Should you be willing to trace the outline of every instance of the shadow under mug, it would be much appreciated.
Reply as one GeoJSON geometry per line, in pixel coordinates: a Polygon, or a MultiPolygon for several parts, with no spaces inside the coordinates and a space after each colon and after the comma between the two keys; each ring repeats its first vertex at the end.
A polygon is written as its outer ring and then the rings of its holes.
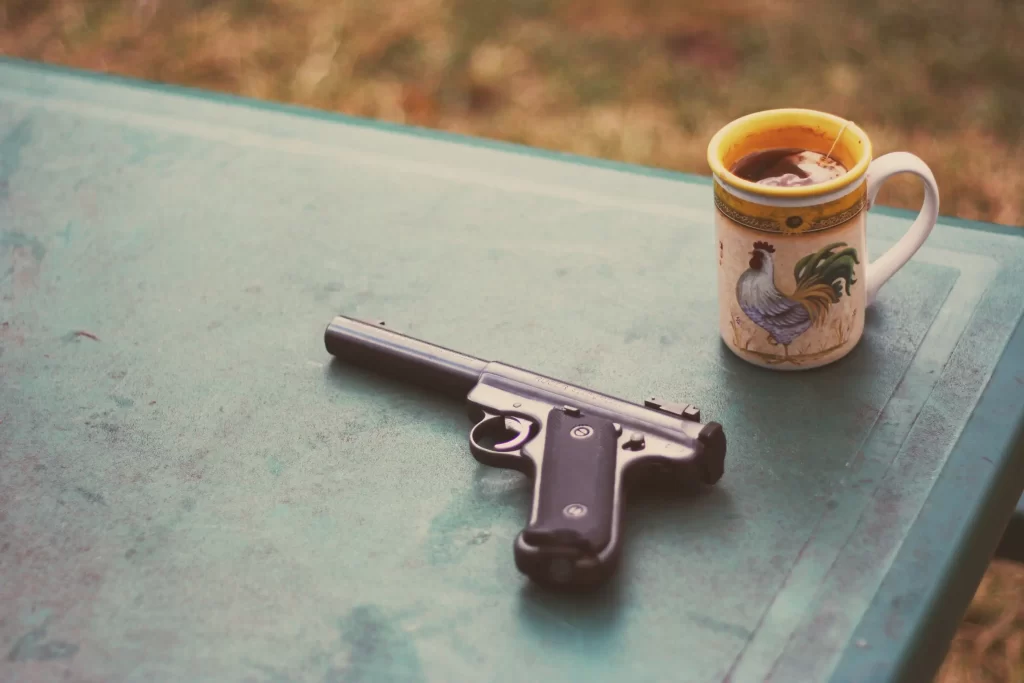
{"type": "Polygon", "coordinates": [[[713,173],[720,334],[727,347],[746,361],[771,369],[794,370],[819,367],[845,357],[863,337],[865,309],[873,303],[881,287],[916,253],[931,232],[938,218],[939,192],[932,171],[918,156],[905,152],[893,152],[872,160],[871,140],[857,125],[837,116],[807,109],[778,109],[754,113],[735,120],[720,129],[708,144],[707,159],[713,173]],[[924,201],[918,216],[900,241],[871,263],[867,261],[867,214],[883,182],[899,173],[912,173],[924,182],[924,201]],[[753,152],[789,148],[829,154],[848,171],[818,184],[780,187],[744,180],[731,171],[737,161],[753,152]]]}

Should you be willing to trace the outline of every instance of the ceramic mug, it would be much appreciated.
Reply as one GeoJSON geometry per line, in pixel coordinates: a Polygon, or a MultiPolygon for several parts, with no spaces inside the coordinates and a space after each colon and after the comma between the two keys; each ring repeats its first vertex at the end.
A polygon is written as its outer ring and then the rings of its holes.
{"type": "Polygon", "coordinates": [[[940,195],[932,172],[921,159],[907,152],[892,152],[873,160],[869,137],[852,122],[827,113],[802,109],[777,109],[750,114],[725,125],[710,141],[706,157],[713,173],[720,332],[725,344],[740,358],[764,367],[789,370],[816,368],[846,356],[862,338],[866,307],[872,304],[880,288],[918,251],[936,223],[940,195]],[[905,235],[885,253],[869,264],[866,246],[866,215],[883,182],[899,173],[911,173],[921,178],[925,189],[922,209],[905,235]],[[730,171],[738,161],[751,153],[790,147],[829,155],[847,170],[841,175],[818,184],[781,187],[747,181],[730,171]]]}

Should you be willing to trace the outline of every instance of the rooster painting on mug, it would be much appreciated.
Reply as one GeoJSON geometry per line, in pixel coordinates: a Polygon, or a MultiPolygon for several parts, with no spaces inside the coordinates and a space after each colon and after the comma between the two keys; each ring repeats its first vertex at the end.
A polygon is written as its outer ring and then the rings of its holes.
{"type": "Polygon", "coordinates": [[[856,249],[843,242],[832,243],[800,259],[792,270],[796,284],[792,290],[783,291],[776,279],[774,257],[776,247],[765,241],[754,241],[748,269],[740,275],[736,285],[736,299],[743,313],[756,325],[767,333],[769,345],[782,346],[784,357],[788,357],[790,345],[812,328],[821,328],[828,319],[832,306],[840,301],[844,293],[849,296],[851,286],[856,283],[855,267],[859,262],[856,249]]]}
{"type": "Polygon", "coordinates": [[[823,199],[815,196],[799,199],[800,205],[791,206],[779,199],[766,198],[757,202],[728,191],[716,181],[715,196],[721,334],[731,350],[755,364],[786,370],[808,369],[824,365],[847,354],[863,333],[866,300],[865,263],[866,240],[865,219],[867,204],[865,183],[823,199]]]}

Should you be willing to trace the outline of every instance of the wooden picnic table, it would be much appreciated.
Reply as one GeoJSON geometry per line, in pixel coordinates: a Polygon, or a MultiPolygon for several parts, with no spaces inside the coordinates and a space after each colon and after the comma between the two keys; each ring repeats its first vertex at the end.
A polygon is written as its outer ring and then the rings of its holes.
{"type": "MultiPolygon", "coordinates": [[[[1024,420],[1024,235],[1011,229],[944,219],[917,256],[884,287],[859,347],[843,361],[815,371],[777,374],[732,357],[717,337],[711,186],[706,179],[7,60],[0,64],[0,675],[3,681],[776,681],[924,681],[934,672],[1023,490],[1021,431],[1024,420]],[[636,490],[627,501],[623,563],[611,585],[591,596],[565,596],[534,588],[514,568],[511,544],[529,514],[530,488],[522,474],[480,466],[469,454],[464,405],[337,367],[323,348],[324,326],[337,314],[386,319],[392,328],[483,358],[507,362],[637,402],[652,394],[694,404],[726,428],[726,473],[716,486],[690,491],[636,490]]],[[[876,255],[904,233],[910,214],[877,207],[869,215],[869,246],[876,255]]]]}

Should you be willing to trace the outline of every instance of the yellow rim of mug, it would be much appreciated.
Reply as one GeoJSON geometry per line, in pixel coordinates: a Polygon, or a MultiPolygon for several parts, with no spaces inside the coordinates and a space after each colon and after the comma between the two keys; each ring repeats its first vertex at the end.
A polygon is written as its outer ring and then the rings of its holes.
{"type": "Polygon", "coordinates": [[[757,112],[740,117],[727,124],[712,137],[707,150],[707,161],[713,173],[726,185],[758,196],[791,198],[817,196],[839,191],[860,179],[865,173],[871,161],[872,151],[870,140],[861,128],[852,122],[837,116],[816,110],[793,108],[784,108],[757,112]],[[729,155],[738,157],[765,147],[753,145],[750,141],[758,137],[769,139],[776,132],[784,132],[805,137],[801,144],[772,145],[810,147],[824,154],[835,140],[837,156],[843,155],[856,161],[843,176],[815,185],[792,187],[773,187],[761,185],[740,178],[728,170],[724,161],[729,155]],[[842,132],[841,138],[836,141],[836,136],[842,132]]]}

